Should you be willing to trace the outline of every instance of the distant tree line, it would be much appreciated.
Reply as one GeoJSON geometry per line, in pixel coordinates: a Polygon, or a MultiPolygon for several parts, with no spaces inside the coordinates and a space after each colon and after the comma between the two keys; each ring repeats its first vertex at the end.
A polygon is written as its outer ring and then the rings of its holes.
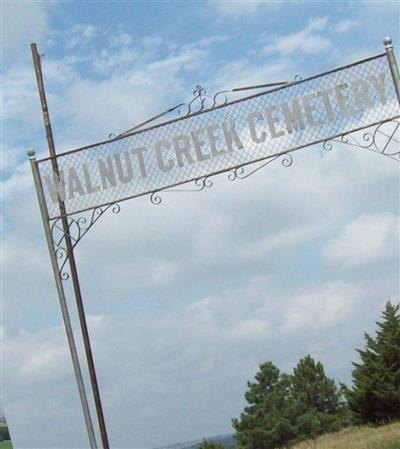
{"type": "MultiPolygon", "coordinates": [[[[382,315],[382,321],[376,323],[378,327],[375,338],[365,333],[366,347],[362,350],[358,350],[360,361],[354,364],[352,375],[353,383],[350,389],[343,384],[337,385],[334,380],[327,377],[322,363],[316,361],[309,355],[300,360],[290,375],[282,372],[271,362],[266,362],[260,366],[254,382],[248,382],[248,389],[244,396],[248,404],[244,409],[239,419],[232,419],[233,426],[236,431],[235,437],[238,449],[273,449],[287,447],[300,441],[314,438],[324,433],[336,431],[351,424],[378,424],[400,419],[400,304],[395,305],[388,301],[382,315]]],[[[220,449],[225,446],[214,442],[204,441],[200,449],[220,449]]]]}

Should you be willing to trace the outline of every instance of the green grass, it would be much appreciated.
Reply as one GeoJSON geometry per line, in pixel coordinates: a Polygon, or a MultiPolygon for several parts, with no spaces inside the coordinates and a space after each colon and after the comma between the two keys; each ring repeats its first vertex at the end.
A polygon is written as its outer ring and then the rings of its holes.
{"type": "Polygon", "coordinates": [[[12,445],[11,441],[2,441],[4,442],[0,442],[0,449],[12,449],[12,445]]]}
{"type": "Polygon", "coordinates": [[[385,426],[377,427],[361,426],[363,427],[351,427],[335,433],[324,435],[315,440],[301,443],[291,449],[400,449],[400,423],[394,423],[385,426]]]}

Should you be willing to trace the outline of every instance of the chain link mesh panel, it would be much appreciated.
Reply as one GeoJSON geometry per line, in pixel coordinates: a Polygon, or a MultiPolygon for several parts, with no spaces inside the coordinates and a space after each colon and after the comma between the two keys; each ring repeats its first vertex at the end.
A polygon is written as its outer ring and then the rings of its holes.
{"type": "Polygon", "coordinates": [[[136,132],[130,135],[58,155],[56,159],[61,175],[59,182],[52,169],[52,162],[49,157],[38,162],[50,218],[54,218],[60,215],[56,192],[65,203],[66,213],[70,214],[152,192],[210,175],[316,143],[399,116],[400,110],[387,58],[385,54],[271,91],[249,97],[136,132]]]}

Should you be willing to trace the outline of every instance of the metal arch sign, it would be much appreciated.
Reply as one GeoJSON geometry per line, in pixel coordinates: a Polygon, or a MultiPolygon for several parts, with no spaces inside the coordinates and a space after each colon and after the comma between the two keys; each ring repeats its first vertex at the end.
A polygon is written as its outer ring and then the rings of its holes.
{"type": "Polygon", "coordinates": [[[266,92],[250,96],[135,132],[125,136],[78,149],[37,161],[50,220],[60,216],[59,202],[64,204],[66,216],[72,214],[157,191],[235,168],[314,144],[400,116],[400,107],[387,53],[379,55],[303,80],[266,92]],[[55,158],[60,174],[53,172],[55,158]]]}
{"type": "MultiPolygon", "coordinates": [[[[377,125],[373,138],[383,123],[400,117],[400,75],[396,64],[391,38],[385,38],[385,53],[270,91],[247,97],[205,110],[203,100],[199,112],[191,114],[190,107],[186,116],[138,131],[101,143],[59,154],[55,150],[41,69],[40,57],[35,44],[31,45],[50,158],[36,160],[34,151],[28,152],[37,196],[77,385],[91,449],[97,449],[97,442],[71,322],[63,281],[69,277],[62,267],[68,262],[78,313],[103,449],[110,448],[93,358],[74,253],[77,244],[91,227],[109,207],[118,202],[147,194],[230,170],[236,175],[239,167],[259,161],[266,161],[262,166],[280,155],[314,144],[345,136],[352,132],[377,125]],[[91,209],[90,218],[70,216],[91,209]]],[[[382,134],[388,138],[383,153],[391,140],[397,142],[393,135],[400,125],[397,121],[395,131],[382,134]]],[[[117,205],[111,208],[115,213],[120,209],[117,205]]]]}

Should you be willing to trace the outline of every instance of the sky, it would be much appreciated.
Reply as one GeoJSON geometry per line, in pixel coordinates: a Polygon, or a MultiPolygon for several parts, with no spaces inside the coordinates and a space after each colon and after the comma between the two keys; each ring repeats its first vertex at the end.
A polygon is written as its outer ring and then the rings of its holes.
{"type": "MultiPolygon", "coordinates": [[[[155,207],[147,197],[123,202],[119,214],[106,213],[77,246],[76,255],[111,446],[115,448],[148,448],[232,432],[231,419],[240,415],[248,380],[253,378],[260,363],[270,360],[287,373],[307,353],[324,363],[328,375],[350,385],[352,362],[357,360],[356,348],[363,347],[363,332],[372,332],[386,300],[399,301],[399,163],[376,153],[338,144],[329,153],[319,145],[294,152],[292,166],[284,167],[278,160],[245,180],[230,182],[226,175],[215,177],[213,187],[199,193],[164,193],[162,203],[155,207]]],[[[87,448],[84,424],[26,153],[30,148],[44,158],[47,150],[29,45],[35,41],[43,58],[43,70],[57,152],[105,140],[182,101],[189,101],[197,83],[213,93],[219,90],[309,76],[383,52],[382,39],[389,34],[400,48],[398,2],[220,2],[42,2],[1,2],[2,23],[2,282],[2,402],[15,448],[87,448]]],[[[75,307],[67,280],[66,285],[79,351],[83,354],[75,307]]]]}

